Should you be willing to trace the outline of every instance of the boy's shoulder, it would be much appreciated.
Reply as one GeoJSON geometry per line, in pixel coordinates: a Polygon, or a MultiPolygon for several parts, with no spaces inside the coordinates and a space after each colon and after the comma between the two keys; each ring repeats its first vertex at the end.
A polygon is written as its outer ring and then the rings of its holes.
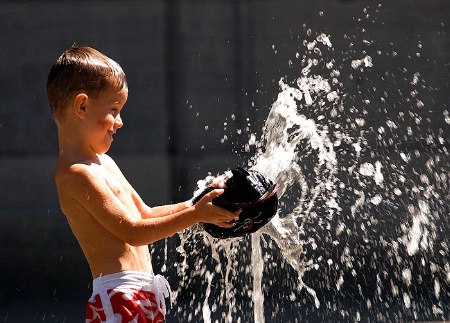
{"type": "Polygon", "coordinates": [[[64,189],[71,190],[76,187],[79,182],[88,180],[91,178],[95,177],[95,170],[91,164],[85,163],[69,163],[59,162],[55,174],[55,181],[59,191],[64,189]]]}
{"type": "Polygon", "coordinates": [[[110,170],[111,168],[118,169],[118,167],[112,158],[105,154],[98,156],[98,160],[93,160],[73,162],[63,160],[59,160],[55,175],[55,179],[57,186],[63,186],[67,188],[71,187],[72,189],[78,185],[76,184],[81,184],[85,185],[88,183],[94,183],[104,177],[106,169],[110,170]]]}

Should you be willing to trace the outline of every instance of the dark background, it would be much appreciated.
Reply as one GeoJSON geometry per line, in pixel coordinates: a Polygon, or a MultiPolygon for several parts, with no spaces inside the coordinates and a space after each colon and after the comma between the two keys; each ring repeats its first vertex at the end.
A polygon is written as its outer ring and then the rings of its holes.
{"type": "MultiPolygon", "coordinates": [[[[300,59],[305,51],[304,40],[311,41],[320,33],[329,34],[333,47],[326,55],[334,58],[341,73],[341,87],[347,94],[341,121],[352,134],[351,120],[365,100],[371,100],[360,112],[366,117],[364,158],[368,161],[381,158],[387,162],[385,178],[395,182],[389,174],[402,172],[412,184],[410,193],[388,202],[396,206],[363,207],[359,212],[369,218],[384,219],[369,237],[377,240],[381,231],[401,238],[401,224],[409,222],[397,214],[408,213],[406,205],[419,196],[430,202],[433,217],[429,224],[430,239],[436,244],[410,257],[400,250],[395,264],[388,261],[392,255],[379,242],[366,249],[363,235],[358,234],[358,219],[348,224],[355,234],[345,237],[355,254],[358,272],[354,281],[340,291],[324,282],[335,273],[331,269],[309,274],[308,284],[318,292],[322,306],[316,309],[307,294],[299,294],[295,307],[287,296],[279,298],[280,288],[266,288],[266,320],[275,322],[318,321],[354,321],[359,316],[361,321],[425,321],[449,319],[450,271],[447,259],[449,200],[448,110],[450,63],[450,4],[449,0],[359,1],[322,0],[318,1],[274,1],[175,0],[163,1],[0,1],[0,198],[0,322],[83,322],[85,303],[91,292],[89,268],[59,208],[53,178],[57,154],[56,128],[50,114],[45,89],[48,70],[59,55],[74,43],[92,46],[120,63],[128,76],[129,98],[122,116],[124,123],[109,153],[117,162],[128,179],[150,206],[189,199],[198,180],[231,167],[245,165],[254,152],[243,149],[251,133],[260,134],[269,111],[279,92],[278,79],[296,80],[303,66],[300,59]],[[403,286],[413,300],[413,306],[405,309],[403,291],[396,295],[375,291],[380,279],[385,285],[402,280],[401,262],[427,265],[413,274],[416,284],[403,286]],[[436,163],[431,178],[434,193],[427,196],[420,187],[420,174],[427,172],[430,157],[436,163]],[[373,58],[374,66],[364,73],[351,69],[349,61],[368,55],[373,58]],[[397,117],[404,111],[403,121],[384,138],[380,138],[379,128],[387,119],[397,117]],[[399,158],[399,151],[411,154],[413,161],[406,167],[399,158]],[[412,74],[420,72],[419,86],[411,86],[412,74]],[[418,109],[413,90],[418,90],[423,107],[418,109]],[[440,294],[436,296],[434,281],[439,276],[440,294]]],[[[164,265],[175,266],[177,237],[153,246],[156,271],[164,265]],[[168,256],[156,257],[166,245],[170,248],[168,256]]],[[[187,313],[194,311],[186,296],[181,295],[178,302],[169,312],[168,322],[189,321],[187,313]]],[[[325,245],[311,257],[338,259],[342,255],[325,245]]],[[[344,145],[338,151],[342,167],[352,164],[351,148],[344,145]]],[[[344,212],[354,204],[354,196],[343,191],[340,199],[344,212]]],[[[174,287],[177,283],[176,269],[168,268],[166,274],[174,287]]],[[[201,299],[204,286],[200,282],[192,293],[201,299]]],[[[252,321],[252,314],[244,313],[242,322],[252,321]]],[[[201,312],[192,316],[191,321],[201,321],[201,312]]],[[[352,273],[347,271],[344,279],[351,280],[352,273]]],[[[347,178],[349,186],[359,184],[347,178]]],[[[287,268],[282,275],[292,275],[287,268]]],[[[269,270],[268,275],[280,275],[269,270]]]]}

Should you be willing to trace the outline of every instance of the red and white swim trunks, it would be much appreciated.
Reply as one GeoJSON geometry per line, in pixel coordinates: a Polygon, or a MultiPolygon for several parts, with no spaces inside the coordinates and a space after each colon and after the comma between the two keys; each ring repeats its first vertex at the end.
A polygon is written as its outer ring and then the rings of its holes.
{"type": "Polygon", "coordinates": [[[93,293],[86,307],[86,323],[163,323],[166,312],[165,298],[170,296],[171,293],[169,284],[163,276],[133,271],[124,271],[95,278],[93,282],[93,293]]]}

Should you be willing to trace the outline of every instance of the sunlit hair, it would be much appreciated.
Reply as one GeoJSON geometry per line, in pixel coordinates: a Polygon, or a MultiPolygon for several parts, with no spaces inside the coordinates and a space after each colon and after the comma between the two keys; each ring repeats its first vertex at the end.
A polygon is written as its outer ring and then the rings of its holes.
{"type": "Polygon", "coordinates": [[[74,97],[80,93],[84,93],[94,98],[98,98],[101,91],[105,90],[108,86],[112,86],[119,91],[127,88],[126,76],[119,64],[105,55],[92,48],[83,46],[73,45],[70,49],[66,50],[57,60],[50,70],[47,83],[47,92],[52,114],[55,120],[60,121],[64,121],[64,111],[74,97]]]}

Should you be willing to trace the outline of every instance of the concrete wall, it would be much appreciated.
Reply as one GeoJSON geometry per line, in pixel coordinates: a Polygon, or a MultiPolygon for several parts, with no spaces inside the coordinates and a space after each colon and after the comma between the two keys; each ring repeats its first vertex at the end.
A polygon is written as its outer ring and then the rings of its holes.
{"type": "MultiPolygon", "coordinates": [[[[448,109],[450,42],[449,38],[450,4],[449,0],[365,1],[322,0],[318,1],[134,1],[0,1],[0,108],[0,246],[4,252],[0,260],[0,293],[5,311],[0,313],[0,323],[17,301],[36,295],[51,302],[47,314],[70,295],[80,300],[79,308],[90,293],[90,280],[88,268],[58,206],[53,177],[57,151],[56,129],[50,114],[45,91],[47,73],[56,58],[75,42],[96,48],[120,63],[126,72],[130,89],[128,102],[123,112],[124,126],[119,132],[110,152],[132,184],[150,206],[188,198],[195,187],[195,183],[209,172],[216,173],[245,163],[252,154],[242,148],[251,132],[260,133],[268,112],[278,93],[278,81],[282,76],[295,77],[301,68],[301,62],[294,59],[296,52],[303,52],[303,39],[307,38],[307,29],[331,35],[336,62],[357,57],[367,52],[377,60],[371,73],[385,76],[399,94],[392,110],[401,109],[407,111],[412,104],[399,95],[412,90],[399,81],[419,69],[429,95],[422,98],[427,108],[420,116],[431,124],[427,129],[443,129],[445,145],[449,143],[448,126],[441,114],[448,109]],[[375,45],[367,47],[361,39],[375,40],[375,45]],[[386,59],[396,50],[397,59],[386,59]],[[225,135],[230,139],[220,142],[225,135]]],[[[378,95],[373,89],[382,86],[341,67],[343,72],[356,78],[345,78],[349,104],[361,92],[374,97],[378,95]]],[[[379,102],[368,108],[376,112],[386,108],[379,102]]],[[[418,135],[415,145],[419,145],[426,135],[418,135]]],[[[392,153],[392,147],[385,147],[385,156],[392,153]]]]}

